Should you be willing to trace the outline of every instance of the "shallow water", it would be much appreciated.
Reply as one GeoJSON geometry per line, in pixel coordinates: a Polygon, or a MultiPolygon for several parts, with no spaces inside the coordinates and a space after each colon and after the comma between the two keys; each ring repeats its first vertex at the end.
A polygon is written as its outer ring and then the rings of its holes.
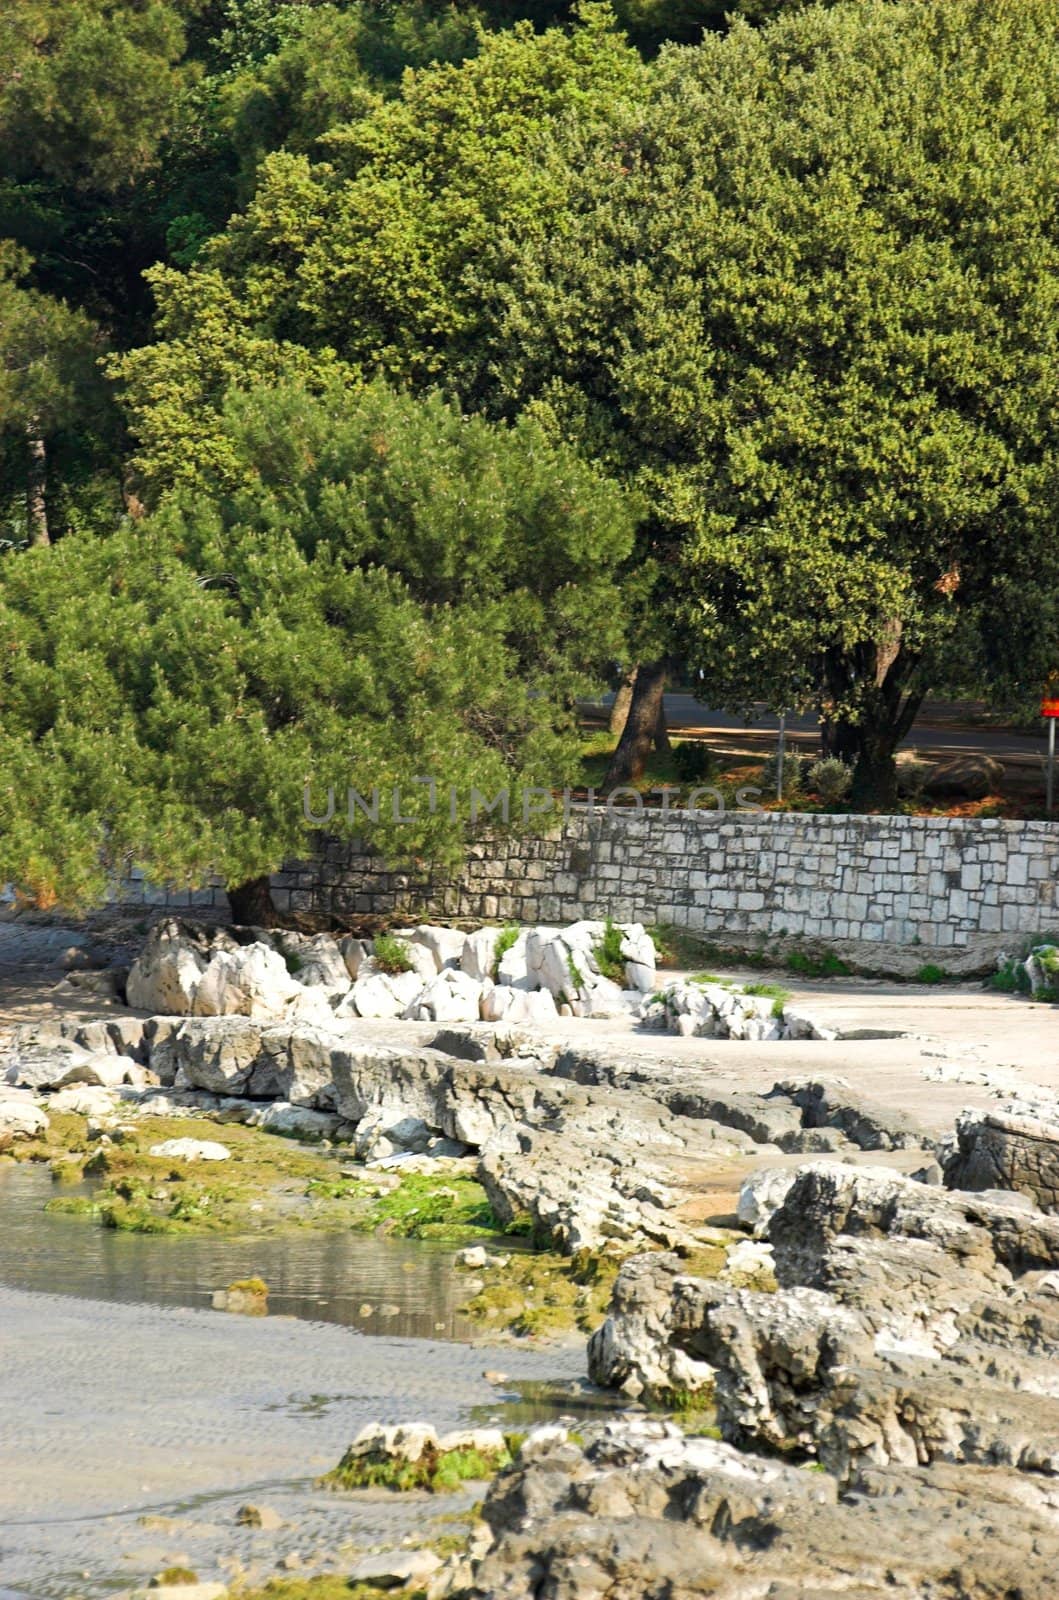
{"type": "Polygon", "coordinates": [[[336,1323],[373,1335],[465,1341],[482,1337],[483,1328],[460,1314],[470,1275],[453,1267],[453,1245],[355,1234],[306,1232],[267,1237],[194,1236],[190,1237],[125,1234],[104,1228],[89,1219],[49,1214],[43,1209],[50,1198],[86,1191],[55,1184],[45,1167],[24,1165],[0,1170],[0,1286],[108,1301],[166,1306],[209,1307],[213,1292],[240,1278],[262,1277],[269,1286],[269,1314],[336,1323]]]}

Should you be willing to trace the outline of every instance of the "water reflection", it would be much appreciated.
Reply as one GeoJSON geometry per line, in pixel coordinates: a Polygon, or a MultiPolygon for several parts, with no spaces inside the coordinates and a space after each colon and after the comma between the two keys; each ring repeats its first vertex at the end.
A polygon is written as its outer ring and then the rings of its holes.
{"type": "Polygon", "coordinates": [[[468,1340],[481,1336],[481,1328],[459,1313],[459,1307],[467,1299],[467,1274],[454,1270],[452,1245],[341,1233],[296,1233],[273,1237],[164,1237],[118,1233],[84,1219],[45,1214],[44,1206],[55,1194],[79,1192],[67,1186],[59,1190],[44,1167],[16,1166],[0,1171],[0,1283],[13,1287],[94,1299],[209,1308],[213,1291],[237,1279],[259,1276],[270,1286],[269,1313],[349,1325],[365,1333],[396,1337],[468,1340]]]}

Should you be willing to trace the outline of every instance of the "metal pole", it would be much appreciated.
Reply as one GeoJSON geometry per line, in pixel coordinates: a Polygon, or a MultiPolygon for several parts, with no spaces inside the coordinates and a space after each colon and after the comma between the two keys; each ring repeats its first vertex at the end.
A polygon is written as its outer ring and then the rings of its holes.
{"type": "Polygon", "coordinates": [[[1046,813],[1051,816],[1053,808],[1055,764],[1056,726],[1056,718],[1049,716],[1048,723],[1049,730],[1048,737],[1048,750],[1046,792],[1046,813]]]}
{"type": "Polygon", "coordinates": [[[780,714],[779,721],[779,736],[777,752],[777,800],[782,800],[783,796],[784,765],[785,757],[785,722],[786,716],[785,712],[780,714]]]}

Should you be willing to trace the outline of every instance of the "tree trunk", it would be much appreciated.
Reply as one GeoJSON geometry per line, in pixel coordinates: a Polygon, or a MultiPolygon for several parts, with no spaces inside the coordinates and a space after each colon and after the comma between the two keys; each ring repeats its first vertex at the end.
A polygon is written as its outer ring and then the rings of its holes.
{"type": "Polygon", "coordinates": [[[662,754],[669,753],[671,746],[668,731],[664,698],[664,694],[659,698],[658,717],[654,735],[654,748],[657,753],[662,754]]]}
{"type": "Polygon", "coordinates": [[[279,918],[272,901],[269,875],[263,875],[236,886],[229,886],[226,890],[233,923],[238,926],[270,927],[278,925],[279,918]]]}
{"type": "Polygon", "coordinates": [[[613,755],[604,780],[606,791],[621,785],[635,783],[643,776],[658,729],[669,663],[664,660],[641,664],[638,669],[627,719],[618,745],[613,755]]]}
{"type": "Polygon", "coordinates": [[[48,546],[51,542],[49,532],[47,506],[47,461],[45,440],[37,434],[37,424],[31,421],[27,430],[28,457],[26,501],[29,542],[33,547],[48,546]]]}
{"type": "Polygon", "coordinates": [[[926,692],[916,685],[918,659],[902,647],[898,623],[884,630],[880,639],[857,646],[850,653],[831,653],[825,661],[825,704],[822,728],[824,754],[842,758],[854,765],[851,799],[854,805],[867,809],[894,810],[898,802],[896,755],[902,740],[911,728],[926,692]],[[827,705],[839,706],[852,700],[860,704],[858,718],[827,714],[827,705]]]}
{"type": "Polygon", "coordinates": [[[632,698],[638,667],[634,665],[622,674],[611,709],[609,719],[609,733],[620,737],[624,730],[632,698]]]}

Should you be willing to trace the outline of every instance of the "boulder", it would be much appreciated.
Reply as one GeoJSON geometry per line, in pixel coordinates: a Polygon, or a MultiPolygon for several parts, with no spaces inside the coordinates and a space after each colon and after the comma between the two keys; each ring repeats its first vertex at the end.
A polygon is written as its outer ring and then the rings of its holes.
{"type": "Polygon", "coordinates": [[[467,1022],[478,1021],[483,994],[483,985],[459,969],[447,968],[440,973],[416,996],[407,1009],[406,1015],[421,1021],[467,1022]]]}
{"type": "Polygon", "coordinates": [[[508,949],[503,954],[498,964],[496,982],[503,986],[526,990],[530,990],[536,987],[536,980],[530,976],[527,958],[528,931],[523,930],[508,949]]]}
{"type": "Polygon", "coordinates": [[[126,986],[127,1003],[131,1007],[165,1015],[190,1014],[198,987],[209,960],[208,944],[201,937],[197,940],[176,921],[160,923],[152,932],[130,970],[126,986]]]}
{"type": "Polygon", "coordinates": [[[286,1137],[312,1142],[333,1138],[340,1125],[340,1119],[333,1113],[315,1111],[303,1106],[296,1106],[284,1101],[275,1101],[253,1116],[252,1121],[263,1130],[286,1137]]]}
{"type": "Polygon", "coordinates": [[[422,979],[414,972],[406,972],[392,975],[376,972],[358,977],[347,997],[336,1010],[336,1017],[340,1018],[349,1011],[364,1018],[395,1019],[400,1018],[422,991],[422,979]]]}
{"type": "Polygon", "coordinates": [[[461,970],[471,978],[482,984],[493,982],[493,969],[496,958],[496,948],[501,932],[500,928],[482,928],[467,936],[460,962],[461,970]]]}
{"type": "Polygon", "coordinates": [[[997,1600],[1016,1593],[1025,1600],[1046,1600],[1054,1592],[1055,1500],[1043,1480],[1039,1488],[1003,1467],[976,1478],[947,1466],[872,1465],[862,1473],[855,1496],[842,1496],[834,1479],[793,1462],[735,1449],[729,1442],[684,1434],[671,1423],[647,1417],[622,1417],[582,1430],[577,1443],[563,1428],[529,1436],[512,1467],[495,1479],[481,1508],[488,1539],[472,1546],[469,1560],[456,1557],[431,1595],[459,1594],[462,1600],[529,1600],[544,1595],[556,1600],[786,1600],[874,1600],[997,1600]]]}
{"type": "Polygon", "coordinates": [[[933,765],[922,780],[922,792],[929,797],[939,799],[963,799],[978,800],[997,792],[1003,779],[1003,767],[997,760],[982,753],[969,752],[948,758],[933,765]]]}
{"type": "Polygon", "coordinates": [[[615,1286],[607,1318],[588,1342],[588,1371],[590,1379],[603,1387],[620,1389],[634,1400],[644,1394],[664,1398],[676,1392],[693,1393],[713,1388],[714,1367],[692,1357],[673,1342],[674,1286],[688,1271],[677,1255],[661,1253],[632,1257],[625,1262],[615,1286]]]}
{"type": "Polygon", "coordinates": [[[190,1162],[203,1161],[211,1162],[229,1160],[231,1154],[230,1149],[219,1142],[189,1138],[184,1137],[167,1140],[151,1147],[149,1153],[154,1157],[181,1160],[190,1162]]]}
{"type": "Polygon", "coordinates": [[[406,935],[410,943],[420,946],[428,951],[433,960],[436,972],[460,966],[466,941],[466,934],[458,930],[441,926],[423,925],[417,927],[406,935]]]}
{"type": "Polygon", "coordinates": [[[326,932],[309,937],[300,937],[287,934],[283,936],[284,949],[289,952],[291,973],[300,985],[307,987],[318,987],[343,993],[350,987],[350,974],[344,952],[335,938],[326,932]]]}
{"type": "Polygon", "coordinates": [[[0,1090],[0,1151],[14,1141],[39,1137],[48,1131],[49,1124],[48,1116],[33,1100],[28,1094],[20,1095],[10,1091],[0,1090]]]}
{"type": "Polygon", "coordinates": [[[196,1088],[223,1095],[239,1095],[247,1092],[251,1076],[262,1052],[263,1029],[260,1023],[240,1015],[189,1019],[180,1024],[165,1046],[168,1063],[174,1070],[176,1086],[196,1088]]]}
{"type": "Polygon", "coordinates": [[[264,944],[256,943],[232,951],[222,950],[212,956],[196,987],[190,1011],[197,1016],[238,1015],[258,1020],[281,1017],[288,1003],[301,993],[301,987],[290,974],[283,956],[264,944]]]}
{"type": "Polygon", "coordinates": [[[246,1092],[259,1099],[277,1098],[295,1105],[330,1111],[334,1105],[333,1067],[332,1059],[341,1037],[335,1030],[338,1025],[333,1014],[326,1027],[284,1023],[261,1030],[260,1051],[256,1059],[246,1092]]]}
{"type": "Polygon", "coordinates": [[[753,1173],[743,1183],[740,1189],[737,1206],[738,1221],[759,1236],[763,1233],[772,1215],[783,1203],[797,1176],[796,1168],[774,1169],[766,1168],[753,1173]]]}
{"type": "Polygon", "coordinates": [[[443,1562],[433,1551],[424,1548],[411,1550],[392,1550],[360,1558],[349,1573],[349,1584],[365,1583],[384,1588],[419,1586],[441,1568],[443,1562]]]}
{"type": "Polygon", "coordinates": [[[88,1053],[71,1039],[63,1037],[56,1028],[33,1027],[25,1030],[17,1030],[3,1076],[7,1084],[39,1090],[57,1087],[71,1069],[88,1059],[88,1053]]]}
{"type": "Polygon", "coordinates": [[[1010,1190],[1029,1197],[1044,1210],[1054,1212],[1059,1210],[1059,1107],[1009,1101],[986,1111],[966,1110],[956,1120],[957,1147],[945,1165],[944,1180],[947,1187],[964,1190],[1010,1190]]]}
{"type": "Polygon", "coordinates": [[[118,1094],[109,1089],[76,1084],[54,1092],[48,1098],[48,1106],[52,1114],[71,1113],[94,1119],[105,1119],[123,1107],[118,1094]]]}
{"type": "Polygon", "coordinates": [[[502,985],[497,985],[481,992],[480,1013],[483,1020],[490,1022],[501,1022],[516,1024],[548,1023],[557,1019],[559,1013],[555,1002],[549,990],[530,991],[524,988],[502,985]]]}
{"type": "Polygon", "coordinates": [[[339,948],[350,979],[355,980],[364,961],[370,957],[370,942],[350,936],[346,936],[339,941],[339,948]]]}

